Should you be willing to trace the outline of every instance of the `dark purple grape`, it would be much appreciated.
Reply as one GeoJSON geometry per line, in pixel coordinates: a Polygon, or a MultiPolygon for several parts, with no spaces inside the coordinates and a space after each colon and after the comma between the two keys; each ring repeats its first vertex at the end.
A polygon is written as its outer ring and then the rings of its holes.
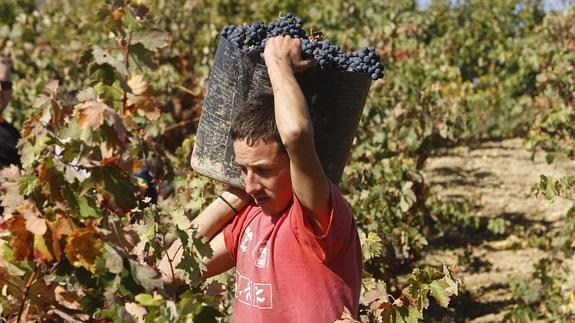
{"type": "Polygon", "coordinates": [[[375,80],[382,78],[384,69],[374,48],[370,47],[351,52],[345,52],[338,46],[327,40],[321,40],[309,39],[302,27],[305,20],[289,12],[277,19],[266,24],[262,22],[258,21],[246,26],[226,25],[219,34],[228,39],[238,48],[243,52],[248,53],[256,51],[263,52],[265,45],[267,39],[276,36],[288,36],[301,39],[301,54],[303,59],[314,59],[317,63],[320,69],[336,71],[365,73],[375,80]]]}

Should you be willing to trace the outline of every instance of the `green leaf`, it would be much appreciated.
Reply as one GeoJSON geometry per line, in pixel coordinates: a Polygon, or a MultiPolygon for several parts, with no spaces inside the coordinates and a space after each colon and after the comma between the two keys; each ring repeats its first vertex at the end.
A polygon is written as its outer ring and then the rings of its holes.
{"type": "Polygon", "coordinates": [[[135,261],[130,259],[129,262],[131,275],[135,282],[147,290],[152,290],[156,288],[163,288],[163,283],[160,278],[158,273],[154,270],[148,266],[142,265],[135,261]]]}
{"type": "Polygon", "coordinates": [[[120,274],[123,269],[123,260],[119,253],[111,246],[108,244],[104,245],[103,257],[105,260],[105,265],[109,272],[116,274],[120,274]]]}
{"type": "Polygon", "coordinates": [[[374,257],[381,255],[382,247],[383,247],[381,238],[377,234],[373,232],[369,232],[369,233],[366,237],[363,231],[361,236],[360,234],[360,239],[364,261],[366,261],[374,257]]]}
{"type": "Polygon", "coordinates": [[[106,64],[111,66],[119,73],[123,76],[127,76],[128,72],[124,63],[116,58],[110,53],[102,49],[96,45],[92,46],[92,54],[96,63],[101,65],[106,64]]]}
{"type": "Polygon", "coordinates": [[[435,281],[434,281],[429,285],[432,296],[433,296],[439,305],[445,308],[448,306],[450,300],[449,298],[449,294],[445,291],[450,287],[445,280],[437,280],[435,281]]]}
{"type": "Polygon", "coordinates": [[[137,19],[130,8],[127,8],[122,18],[122,21],[125,27],[126,26],[131,32],[137,31],[142,29],[142,25],[137,19]]]}
{"type": "Polygon", "coordinates": [[[149,294],[143,293],[142,293],[135,296],[135,300],[141,305],[145,307],[157,307],[162,306],[162,298],[160,297],[156,297],[149,294]]]}
{"type": "MultiPolygon", "coordinates": [[[[128,211],[136,206],[136,199],[135,197],[136,189],[134,185],[130,180],[130,178],[122,174],[118,169],[111,167],[104,167],[97,170],[98,176],[104,182],[104,190],[110,193],[109,196],[113,203],[120,207],[123,211],[128,211]]],[[[95,169],[93,173],[97,173],[95,169]]]]}
{"type": "Polygon", "coordinates": [[[134,60],[137,66],[146,66],[151,69],[157,68],[157,64],[153,61],[152,56],[153,52],[147,49],[142,43],[137,43],[129,46],[128,51],[130,58],[134,60]]]}
{"type": "Polygon", "coordinates": [[[189,218],[184,214],[184,210],[180,209],[172,211],[174,216],[172,216],[173,222],[180,230],[186,230],[191,227],[191,222],[189,218]]]}
{"type": "Polygon", "coordinates": [[[21,195],[26,196],[32,193],[32,192],[36,187],[38,179],[37,177],[33,175],[28,175],[30,176],[24,176],[20,177],[19,186],[19,191],[21,195]]]}
{"type": "Polygon", "coordinates": [[[166,33],[160,30],[144,30],[146,31],[135,32],[132,36],[132,44],[136,44],[139,43],[149,50],[156,51],[157,49],[165,47],[167,44],[166,39],[167,41],[166,33]]]}
{"type": "Polygon", "coordinates": [[[421,321],[423,318],[423,314],[415,308],[410,306],[409,308],[408,306],[408,314],[406,319],[404,320],[408,323],[418,323],[420,319],[421,321]]]}
{"type": "Polygon", "coordinates": [[[85,196],[78,196],[77,198],[80,216],[83,218],[87,218],[92,217],[96,218],[100,216],[99,209],[96,203],[92,198],[85,196]]]}

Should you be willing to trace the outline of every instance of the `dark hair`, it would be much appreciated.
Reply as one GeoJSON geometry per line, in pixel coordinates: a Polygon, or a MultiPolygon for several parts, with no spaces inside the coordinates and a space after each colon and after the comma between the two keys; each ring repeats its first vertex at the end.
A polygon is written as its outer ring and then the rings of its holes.
{"type": "Polygon", "coordinates": [[[230,135],[233,140],[241,140],[245,139],[250,146],[260,140],[267,142],[277,142],[280,150],[285,151],[281,138],[279,134],[275,120],[274,105],[274,98],[272,94],[259,94],[249,98],[238,107],[237,115],[233,121],[231,127],[230,135]]]}

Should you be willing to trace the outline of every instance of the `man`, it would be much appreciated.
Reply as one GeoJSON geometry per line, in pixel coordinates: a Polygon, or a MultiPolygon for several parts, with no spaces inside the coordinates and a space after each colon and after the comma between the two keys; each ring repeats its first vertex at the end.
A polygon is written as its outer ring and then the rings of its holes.
{"type": "MultiPolygon", "coordinates": [[[[246,192],[236,189],[228,189],[194,220],[202,235],[211,240],[210,244],[214,252],[213,257],[205,262],[207,269],[203,277],[219,274],[235,266],[236,281],[233,322],[272,322],[277,319],[286,322],[332,322],[340,317],[345,307],[357,316],[361,277],[361,250],[356,228],[349,208],[334,184],[330,183],[323,171],[314,146],[313,131],[305,98],[293,74],[308,67],[313,63],[301,59],[299,40],[288,37],[277,37],[267,40],[264,56],[274,95],[253,98],[243,105],[232,125],[231,135],[234,142],[235,159],[241,170],[246,192]],[[217,233],[231,219],[222,232],[217,233]]],[[[178,244],[168,251],[177,258],[178,244]]],[[[160,268],[165,273],[169,268],[164,262],[160,268]]]]}
{"type": "MultiPolygon", "coordinates": [[[[7,166],[11,164],[20,165],[20,158],[16,146],[20,136],[19,132],[16,128],[6,121],[0,116],[0,168],[7,166]]],[[[9,102],[12,94],[11,69],[11,64],[9,59],[0,56],[0,115],[9,102]]]]}

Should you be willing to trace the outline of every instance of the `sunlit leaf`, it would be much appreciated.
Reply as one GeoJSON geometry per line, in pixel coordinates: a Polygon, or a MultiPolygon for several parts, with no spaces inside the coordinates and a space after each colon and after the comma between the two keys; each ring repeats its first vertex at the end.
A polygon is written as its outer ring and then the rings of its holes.
{"type": "Polygon", "coordinates": [[[69,234],[66,240],[65,255],[71,264],[76,267],[82,267],[94,273],[96,269],[96,264],[95,266],[96,259],[100,254],[103,247],[102,241],[100,240],[99,236],[93,227],[87,227],[85,228],[76,229],[69,234]]]}
{"type": "Polygon", "coordinates": [[[114,68],[120,75],[125,76],[129,73],[128,72],[124,63],[116,58],[109,52],[106,51],[95,45],[92,48],[92,54],[96,63],[99,64],[107,64],[114,68]]]}
{"type": "Polygon", "coordinates": [[[0,229],[9,231],[11,233],[12,237],[10,241],[10,245],[12,248],[12,252],[14,256],[17,261],[22,261],[29,258],[32,254],[33,246],[33,234],[26,229],[25,223],[26,221],[23,216],[17,215],[1,222],[0,225],[0,229]]]}
{"type": "Polygon", "coordinates": [[[140,43],[145,46],[148,50],[154,51],[167,45],[165,32],[158,30],[145,30],[147,31],[135,32],[132,36],[132,44],[140,43]]]}

